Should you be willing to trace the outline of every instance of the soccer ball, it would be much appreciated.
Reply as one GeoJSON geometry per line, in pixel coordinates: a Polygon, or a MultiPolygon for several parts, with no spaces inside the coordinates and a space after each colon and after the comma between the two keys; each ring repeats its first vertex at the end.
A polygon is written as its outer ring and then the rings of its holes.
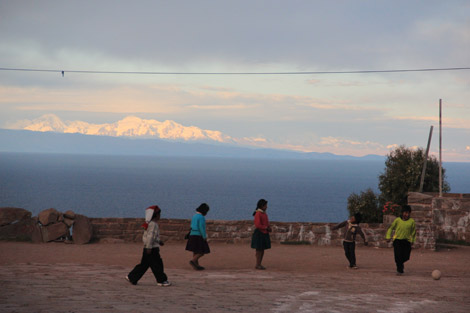
{"type": "Polygon", "coordinates": [[[434,270],[431,275],[434,280],[439,280],[441,277],[441,272],[438,270],[434,270]]]}

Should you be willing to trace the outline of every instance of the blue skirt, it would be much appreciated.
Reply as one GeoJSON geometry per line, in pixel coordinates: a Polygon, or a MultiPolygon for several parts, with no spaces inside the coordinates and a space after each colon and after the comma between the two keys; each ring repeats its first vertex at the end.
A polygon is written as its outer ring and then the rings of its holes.
{"type": "Polygon", "coordinates": [[[271,247],[271,242],[269,233],[263,233],[258,229],[256,229],[252,235],[251,248],[258,250],[263,250],[270,249],[271,247]]]}

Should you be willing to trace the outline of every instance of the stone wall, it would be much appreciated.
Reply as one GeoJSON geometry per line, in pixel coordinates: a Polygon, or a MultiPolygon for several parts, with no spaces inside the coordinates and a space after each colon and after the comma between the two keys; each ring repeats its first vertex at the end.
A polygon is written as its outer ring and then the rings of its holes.
{"type": "MultiPolygon", "coordinates": [[[[326,223],[308,223],[270,222],[273,230],[271,237],[272,241],[278,243],[282,242],[287,243],[296,244],[306,243],[316,245],[341,245],[342,240],[344,233],[344,228],[332,231],[331,228],[336,224],[326,223]]],[[[141,226],[145,219],[123,218],[90,218],[93,228],[93,239],[99,241],[106,241],[141,242],[143,230],[141,226]]],[[[208,237],[211,242],[236,243],[250,243],[252,234],[254,230],[253,220],[234,221],[206,220],[208,237]]],[[[161,231],[161,236],[164,241],[183,241],[186,234],[189,230],[190,226],[190,220],[184,219],[161,219],[159,223],[161,231]]],[[[390,245],[384,241],[384,236],[388,225],[379,223],[381,224],[361,224],[371,245],[379,247],[386,247],[390,245]]],[[[362,240],[360,237],[357,244],[362,245],[362,240]]]]}
{"type": "MultiPolygon", "coordinates": [[[[415,221],[417,234],[414,248],[435,249],[438,239],[443,239],[470,243],[470,194],[446,194],[441,198],[431,193],[409,193],[408,202],[412,208],[412,217],[415,221]]],[[[273,231],[271,235],[272,241],[278,243],[306,243],[314,245],[341,245],[345,228],[332,231],[333,223],[271,222],[273,231]]],[[[140,242],[142,237],[142,227],[143,219],[127,218],[92,218],[91,222],[93,226],[94,240],[140,242]]],[[[236,243],[249,243],[254,229],[253,220],[231,221],[207,220],[207,231],[209,240],[213,242],[236,243]]],[[[184,219],[163,219],[159,222],[163,240],[178,241],[183,241],[190,227],[190,220],[184,219]]],[[[361,224],[371,246],[380,247],[390,247],[392,243],[387,243],[384,238],[387,229],[393,221],[396,216],[384,216],[384,223],[372,224],[361,224]]],[[[357,238],[358,245],[362,245],[362,238],[357,238]]]]}
{"type": "Polygon", "coordinates": [[[470,194],[445,194],[441,197],[434,193],[409,193],[408,202],[413,210],[412,217],[415,219],[421,233],[420,237],[426,240],[425,244],[430,246],[431,249],[435,248],[436,241],[441,240],[470,243],[470,194]]]}
{"type": "MultiPolygon", "coordinates": [[[[444,194],[442,198],[435,194],[427,193],[409,193],[408,202],[412,208],[412,218],[416,221],[417,235],[415,248],[435,249],[438,239],[470,243],[470,194],[444,194]]],[[[271,222],[272,229],[271,240],[276,243],[306,244],[319,245],[341,245],[345,229],[332,230],[333,223],[271,222]]],[[[144,222],[144,218],[88,218],[91,225],[91,241],[126,242],[141,242],[143,230],[141,226],[144,222]]],[[[31,213],[25,210],[16,208],[0,208],[0,239],[10,240],[23,237],[33,241],[37,232],[38,218],[31,217],[31,213]]],[[[253,220],[231,221],[207,220],[207,231],[209,240],[213,242],[236,243],[249,244],[254,228],[253,220]]],[[[184,237],[190,228],[190,219],[163,219],[159,222],[163,241],[184,241],[184,237]]],[[[371,246],[380,247],[391,247],[391,243],[387,243],[384,238],[387,229],[396,216],[385,215],[383,223],[373,224],[361,224],[371,246]]],[[[358,245],[362,245],[362,238],[357,238],[358,245]]],[[[75,231],[75,224],[74,233],[78,232],[78,227],[75,231]]]]}

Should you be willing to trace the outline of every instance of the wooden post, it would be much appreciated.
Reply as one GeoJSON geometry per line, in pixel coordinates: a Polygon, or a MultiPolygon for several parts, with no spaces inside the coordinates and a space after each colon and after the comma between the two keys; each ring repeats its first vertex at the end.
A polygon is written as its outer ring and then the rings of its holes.
{"type": "Polygon", "coordinates": [[[442,99],[439,99],[439,197],[442,197],[442,99]]]}
{"type": "Polygon", "coordinates": [[[419,191],[421,193],[423,191],[425,175],[427,165],[427,161],[429,152],[432,135],[433,130],[433,126],[431,126],[430,129],[427,146],[425,154],[425,158],[423,163],[423,167],[422,171],[420,184],[419,191]]]}

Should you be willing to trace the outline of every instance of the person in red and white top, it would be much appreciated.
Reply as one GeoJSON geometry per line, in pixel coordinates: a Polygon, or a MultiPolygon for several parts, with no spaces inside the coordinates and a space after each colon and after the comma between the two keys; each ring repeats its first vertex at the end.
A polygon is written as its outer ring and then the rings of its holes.
{"type": "Polygon", "coordinates": [[[164,244],[160,239],[160,233],[157,221],[160,220],[161,209],[156,205],[146,208],[146,214],[145,223],[141,226],[144,228],[143,239],[144,247],[141,262],[135,266],[133,270],[126,276],[126,280],[132,284],[135,285],[145,273],[149,267],[150,267],[157,281],[158,286],[166,287],[172,284],[167,280],[167,276],[164,271],[163,263],[159,250],[164,244]]]}
{"type": "Polygon", "coordinates": [[[271,230],[268,217],[266,213],[267,207],[268,202],[264,199],[260,199],[257,204],[257,208],[253,214],[254,216],[254,223],[256,228],[253,234],[251,244],[251,248],[256,249],[256,264],[255,268],[261,270],[267,269],[262,265],[262,261],[264,256],[264,250],[271,248],[270,234],[271,230]]]}

